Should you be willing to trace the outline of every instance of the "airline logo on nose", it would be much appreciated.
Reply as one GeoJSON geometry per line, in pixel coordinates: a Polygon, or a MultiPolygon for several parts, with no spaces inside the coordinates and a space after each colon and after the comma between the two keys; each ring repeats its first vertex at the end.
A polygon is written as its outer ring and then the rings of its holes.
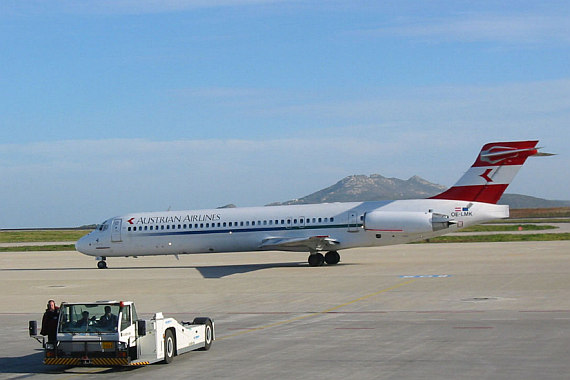
{"type": "Polygon", "coordinates": [[[136,218],[129,218],[131,219],[127,220],[128,223],[132,225],[133,224],[134,224],[133,220],[136,218]]]}

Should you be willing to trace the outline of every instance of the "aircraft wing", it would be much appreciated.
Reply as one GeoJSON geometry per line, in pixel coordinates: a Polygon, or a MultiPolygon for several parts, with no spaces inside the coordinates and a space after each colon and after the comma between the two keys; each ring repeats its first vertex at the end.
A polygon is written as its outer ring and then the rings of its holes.
{"type": "Polygon", "coordinates": [[[316,236],[293,238],[273,237],[267,238],[263,240],[260,246],[261,249],[271,250],[272,249],[276,250],[297,251],[316,251],[331,250],[334,246],[339,244],[338,240],[333,239],[326,235],[320,235],[316,236]]]}

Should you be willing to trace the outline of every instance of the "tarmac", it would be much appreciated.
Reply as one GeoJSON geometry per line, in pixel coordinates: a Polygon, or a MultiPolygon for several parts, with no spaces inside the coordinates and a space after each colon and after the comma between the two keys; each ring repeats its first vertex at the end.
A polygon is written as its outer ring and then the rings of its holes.
{"type": "Polygon", "coordinates": [[[110,258],[108,270],[98,270],[94,259],[75,252],[0,252],[0,342],[0,378],[99,379],[103,378],[234,379],[435,379],[567,379],[570,368],[570,241],[536,242],[437,244],[417,244],[341,251],[341,262],[335,266],[309,267],[304,253],[274,252],[221,253],[170,257],[110,258]],[[46,366],[42,364],[43,352],[40,344],[28,337],[28,320],[40,320],[46,303],[51,297],[57,301],[134,300],[139,314],[146,318],[158,311],[181,320],[190,321],[196,316],[210,316],[216,321],[216,339],[210,351],[192,352],[179,356],[170,365],[158,364],[137,368],[101,368],[46,366]]]}

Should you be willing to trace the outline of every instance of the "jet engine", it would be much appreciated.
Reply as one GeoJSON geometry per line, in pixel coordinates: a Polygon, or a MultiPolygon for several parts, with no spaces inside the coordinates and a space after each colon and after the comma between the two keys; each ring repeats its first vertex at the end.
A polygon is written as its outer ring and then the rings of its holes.
{"type": "Polygon", "coordinates": [[[450,220],[448,215],[430,212],[415,212],[407,211],[401,212],[376,210],[376,211],[369,212],[364,215],[364,229],[374,231],[398,232],[413,233],[426,233],[441,230],[449,227],[454,221],[450,220]]]}

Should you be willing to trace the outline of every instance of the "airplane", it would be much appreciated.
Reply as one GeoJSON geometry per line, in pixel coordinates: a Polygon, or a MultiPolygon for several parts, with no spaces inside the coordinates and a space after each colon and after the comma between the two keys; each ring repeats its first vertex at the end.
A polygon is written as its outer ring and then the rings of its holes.
{"type": "Polygon", "coordinates": [[[76,250],[84,254],[97,257],[99,269],[107,268],[106,258],[111,257],[134,257],[152,255],[175,255],[202,253],[258,251],[269,250],[308,252],[308,266],[334,265],[340,262],[340,250],[362,247],[383,246],[419,241],[450,233],[469,226],[509,216],[509,206],[496,204],[528,157],[552,155],[538,151],[537,141],[527,141],[485,143],[473,164],[454,186],[441,193],[426,199],[311,204],[155,212],[133,213],[108,219],[87,235],[77,241],[76,250]]]}

